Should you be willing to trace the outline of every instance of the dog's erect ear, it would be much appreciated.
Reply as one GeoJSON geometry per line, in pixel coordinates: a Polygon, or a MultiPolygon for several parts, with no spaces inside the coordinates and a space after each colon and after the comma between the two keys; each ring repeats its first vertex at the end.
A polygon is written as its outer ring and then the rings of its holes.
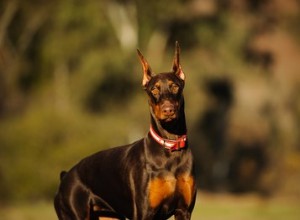
{"type": "Polygon", "coordinates": [[[180,79],[185,80],[185,75],[183,71],[182,70],[180,63],[180,47],[178,41],[176,41],[175,46],[175,54],[173,62],[173,71],[180,79]]]}
{"type": "Polygon", "coordinates": [[[151,68],[146,60],[140,51],[137,48],[137,51],[140,61],[142,65],[143,71],[143,78],[142,83],[143,87],[147,87],[146,86],[150,80],[153,75],[153,73],[151,69],[151,68]]]}

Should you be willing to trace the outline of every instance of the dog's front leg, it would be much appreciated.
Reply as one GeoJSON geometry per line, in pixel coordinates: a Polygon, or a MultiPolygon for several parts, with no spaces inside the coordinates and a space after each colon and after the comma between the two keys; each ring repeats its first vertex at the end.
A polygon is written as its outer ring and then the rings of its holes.
{"type": "Polygon", "coordinates": [[[138,198],[136,198],[136,200],[133,217],[132,216],[132,220],[153,220],[155,215],[155,210],[149,206],[147,196],[143,195],[138,198]]]}
{"type": "MultiPolygon", "coordinates": [[[[149,204],[149,199],[147,193],[144,189],[147,187],[140,187],[136,186],[135,191],[133,198],[134,198],[133,209],[133,213],[132,220],[153,220],[154,218],[156,209],[155,208],[151,208],[149,204]]],[[[145,182],[145,186],[147,185],[145,182]]]]}
{"type": "Polygon", "coordinates": [[[191,218],[191,213],[186,209],[176,209],[175,212],[174,217],[175,215],[175,220],[190,220],[191,218]]]}

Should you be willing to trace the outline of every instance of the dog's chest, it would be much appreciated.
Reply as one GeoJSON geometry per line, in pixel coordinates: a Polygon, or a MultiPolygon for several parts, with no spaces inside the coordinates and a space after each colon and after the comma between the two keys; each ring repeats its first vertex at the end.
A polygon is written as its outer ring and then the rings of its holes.
{"type": "Polygon", "coordinates": [[[182,157],[175,157],[173,158],[168,158],[172,160],[157,162],[159,163],[152,166],[148,164],[148,172],[149,176],[148,189],[148,198],[149,204],[151,208],[155,208],[161,205],[166,201],[173,201],[177,199],[181,200],[188,206],[191,204],[192,200],[194,185],[194,179],[191,173],[191,170],[186,167],[191,167],[187,156],[184,160],[182,157]]]}
{"type": "Polygon", "coordinates": [[[155,177],[150,178],[148,186],[148,195],[149,203],[151,208],[155,208],[161,205],[165,201],[169,199],[177,198],[184,201],[184,203],[188,206],[191,204],[194,184],[194,180],[193,176],[189,173],[185,173],[179,174],[176,178],[172,173],[166,173],[163,175],[158,175],[155,177]]]}

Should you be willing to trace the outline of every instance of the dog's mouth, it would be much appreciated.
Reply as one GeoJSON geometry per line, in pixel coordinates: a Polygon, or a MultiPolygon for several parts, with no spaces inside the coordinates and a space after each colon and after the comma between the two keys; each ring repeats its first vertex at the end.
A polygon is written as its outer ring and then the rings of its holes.
{"type": "Polygon", "coordinates": [[[164,122],[170,122],[174,119],[170,117],[169,117],[165,119],[164,122]]]}
{"type": "Polygon", "coordinates": [[[162,123],[169,123],[175,121],[176,121],[177,117],[177,113],[175,112],[171,114],[165,114],[164,112],[158,111],[156,112],[154,112],[156,119],[157,119],[162,123]]]}
{"type": "Polygon", "coordinates": [[[165,101],[161,104],[156,105],[152,105],[152,109],[154,113],[156,118],[162,123],[170,123],[176,120],[178,116],[178,111],[179,111],[177,102],[176,104],[175,102],[174,104],[169,101],[165,101]]]}
{"type": "Polygon", "coordinates": [[[174,103],[168,100],[165,100],[160,106],[160,117],[162,121],[167,122],[173,121],[173,120],[177,118],[177,116],[178,108],[177,110],[178,104],[176,103],[174,103]]]}
{"type": "Polygon", "coordinates": [[[177,118],[175,114],[173,115],[163,116],[161,119],[162,122],[171,122],[177,118]]]}
{"type": "Polygon", "coordinates": [[[158,116],[158,118],[162,123],[170,123],[174,121],[176,121],[177,117],[177,113],[175,112],[171,114],[167,114],[161,113],[159,118],[158,116]]]}

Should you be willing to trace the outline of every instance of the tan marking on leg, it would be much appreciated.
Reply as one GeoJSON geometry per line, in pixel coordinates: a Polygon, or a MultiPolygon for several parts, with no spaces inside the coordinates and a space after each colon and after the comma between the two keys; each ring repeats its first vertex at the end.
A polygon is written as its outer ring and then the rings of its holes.
{"type": "Polygon", "coordinates": [[[183,197],[186,204],[187,205],[189,206],[191,204],[192,200],[192,196],[194,185],[194,178],[192,176],[186,174],[179,176],[177,179],[177,187],[179,192],[183,197]]]}
{"type": "Polygon", "coordinates": [[[176,184],[176,180],[175,178],[171,176],[166,176],[168,177],[154,178],[154,179],[150,181],[148,189],[149,189],[149,197],[150,207],[153,208],[157,207],[163,200],[170,196],[174,193],[176,184]]]}
{"type": "Polygon", "coordinates": [[[99,220],[118,220],[118,218],[114,218],[104,217],[99,217],[99,220]]]}
{"type": "Polygon", "coordinates": [[[101,209],[101,207],[97,205],[93,205],[93,211],[100,211],[101,209]]]}
{"type": "MultiPolygon", "coordinates": [[[[99,216],[98,219],[99,220],[117,220],[120,218],[106,217],[99,216]]],[[[93,206],[93,211],[101,211],[102,210],[100,206],[96,205],[93,206]]],[[[89,217],[88,220],[90,219],[89,217]]]]}

